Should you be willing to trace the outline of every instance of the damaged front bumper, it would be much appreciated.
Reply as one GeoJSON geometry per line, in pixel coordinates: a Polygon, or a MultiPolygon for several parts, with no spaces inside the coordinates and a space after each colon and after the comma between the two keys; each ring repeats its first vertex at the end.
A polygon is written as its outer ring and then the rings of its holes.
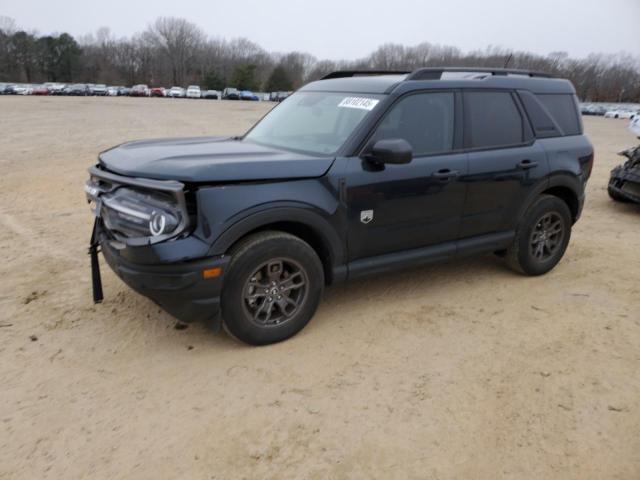
{"type": "MultiPolygon", "coordinates": [[[[205,321],[215,326],[219,326],[220,298],[225,270],[230,258],[226,256],[210,257],[182,262],[149,264],[139,263],[130,260],[116,247],[114,243],[102,229],[98,220],[96,237],[104,258],[116,275],[135,291],[149,298],[174,317],[183,322],[205,321]],[[207,272],[214,272],[213,276],[207,272]]],[[[180,249],[180,244],[176,242],[175,248],[180,249]]]]}

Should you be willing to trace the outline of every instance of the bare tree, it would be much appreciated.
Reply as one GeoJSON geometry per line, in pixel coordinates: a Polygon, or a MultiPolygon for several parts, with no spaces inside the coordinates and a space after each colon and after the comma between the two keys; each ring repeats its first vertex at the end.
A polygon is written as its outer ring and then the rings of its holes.
{"type": "Polygon", "coordinates": [[[640,58],[621,53],[616,55],[593,54],[581,59],[572,58],[565,52],[552,52],[545,56],[494,46],[465,53],[455,47],[425,42],[412,46],[388,43],[380,46],[368,56],[354,60],[318,60],[309,54],[299,51],[272,53],[246,38],[225,39],[208,36],[194,24],[179,18],[159,18],[144,31],[129,38],[115,38],[107,26],[77,39],[80,51],[76,50],[70,36],[38,35],[21,31],[12,19],[0,16],[0,81],[41,81],[61,75],[54,59],[61,44],[67,45],[68,67],[63,75],[73,81],[120,84],[185,85],[189,83],[204,85],[229,86],[233,79],[243,78],[242,84],[264,89],[277,66],[279,77],[289,79],[293,88],[322,77],[331,71],[349,69],[411,70],[424,66],[503,67],[508,59],[508,67],[548,71],[571,80],[580,98],[589,101],[640,102],[640,58]]]}
{"type": "Polygon", "coordinates": [[[183,84],[187,76],[189,65],[196,55],[197,50],[205,43],[206,37],[203,31],[196,25],[182,18],[168,17],[160,17],[147,30],[149,41],[166,55],[170,65],[172,80],[174,84],[178,85],[183,84]]]}

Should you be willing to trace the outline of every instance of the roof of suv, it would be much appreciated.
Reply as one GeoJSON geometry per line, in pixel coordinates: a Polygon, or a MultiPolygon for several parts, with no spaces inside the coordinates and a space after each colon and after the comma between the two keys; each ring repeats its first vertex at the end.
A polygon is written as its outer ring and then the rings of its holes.
{"type": "Polygon", "coordinates": [[[394,72],[390,74],[376,71],[370,73],[366,71],[350,72],[334,72],[320,80],[312,82],[302,87],[299,91],[324,91],[381,94],[390,93],[396,90],[400,93],[417,89],[472,88],[523,89],[538,93],[574,94],[575,90],[572,84],[567,79],[554,78],[549,74],[515,70],[471,68],[446,68],[440,69],[427,68],[417,70],[412,73],[404,73],[394,72]]]}

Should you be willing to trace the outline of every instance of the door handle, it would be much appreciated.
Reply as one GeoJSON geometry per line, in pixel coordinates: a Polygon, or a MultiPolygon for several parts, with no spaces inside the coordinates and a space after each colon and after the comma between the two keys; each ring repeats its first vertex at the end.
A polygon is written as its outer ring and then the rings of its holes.
{"type": "Polygon", "coordinates": [[[523,160],[517,164],[517,168],[525,170],[537,167],[539,162],[535,162],[528,159],[524,159],[526,160],[523,160]]]}
{"type": "Polygon", "coordinates": [[[440,181],[445,182],[449,181],[459,176],[460,172],[456,170],[445,169],[441,169],[432,174],[433,177],[440,181]]]}

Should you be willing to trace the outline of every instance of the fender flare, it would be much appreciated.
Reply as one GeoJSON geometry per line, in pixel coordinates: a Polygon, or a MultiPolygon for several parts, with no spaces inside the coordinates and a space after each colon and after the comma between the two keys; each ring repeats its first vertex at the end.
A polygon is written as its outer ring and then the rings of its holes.
{"type": "Polygon", "coordinates": [[[224,255],[232,245],[250,232],[270,224],[281,222],[291,222],[301,224],[311,229],[323,242],[329,251],[333,268],[344,265],[346,257],[345,245],[333,226],[320,213],[306,205],[296,206],[289,205],[283,206],[268,206],[252,212],[231,224],[212,244],[209,251],[209,255],[224,255]]]}
{"type": "Polygon", "coordinates": [[[561,187],[569,189],[579,202],[583,194],[580,193],[581,188],[580,187],[581,183],[579,178],[572,174],[559,173],[546,178],[546,179],[541,182],[531,191],[518,212],[518,222],[528,209],[534,202],[537,197],[545,191],[555,187],[561,187]]]}

